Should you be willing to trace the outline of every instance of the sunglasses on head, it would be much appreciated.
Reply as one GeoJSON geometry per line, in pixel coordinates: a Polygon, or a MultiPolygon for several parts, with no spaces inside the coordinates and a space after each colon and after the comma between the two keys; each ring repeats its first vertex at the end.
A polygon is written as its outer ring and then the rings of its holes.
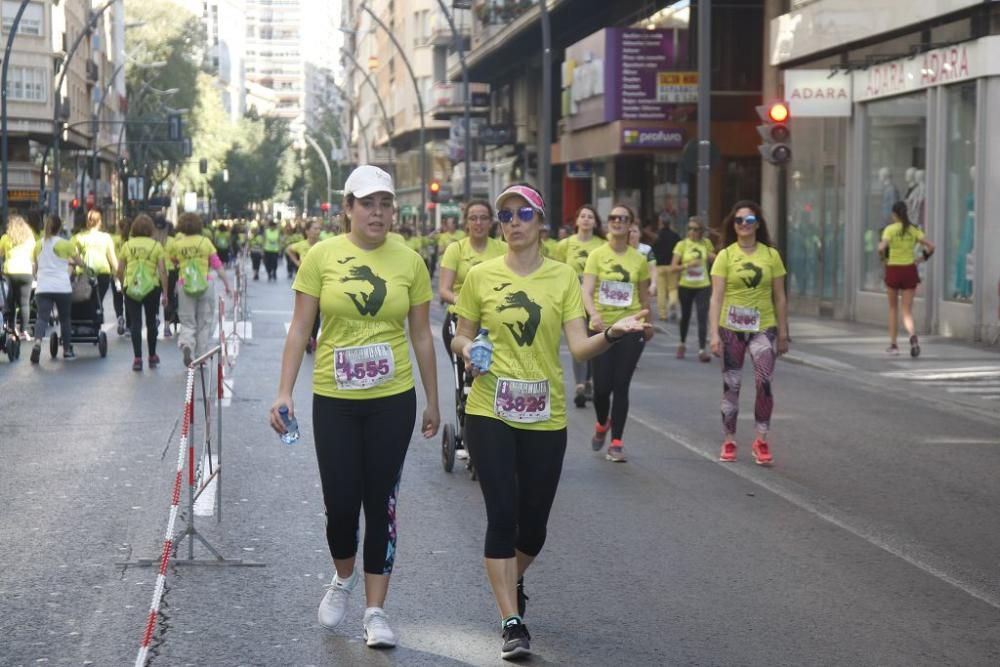
{"type": "Polygon", "coordinates": [[[749,226],[757,223],[757,217],[754,215],[749,215],[745,216],[734,216],[734,223],[739,226],[749,226]]]}
{"type": "Polygon", "coordinates": [[[616,221],[628,222],[631,220],[631,216],[627,214],[612,214],[608,216],[608,222],[618,222],[616,221]]]}
{"type": "MultiPolygon", "coordinates": [[[[521,222],[530,222],[534,217],[535,213],[535,209],[530,206],[524,206],[517,209],[517,216],[521,222]]],[[[497,219],[502,223],[510,223],[514,217],[514,212],[507,209],[502,209],[497,212],[497,219]]]]}

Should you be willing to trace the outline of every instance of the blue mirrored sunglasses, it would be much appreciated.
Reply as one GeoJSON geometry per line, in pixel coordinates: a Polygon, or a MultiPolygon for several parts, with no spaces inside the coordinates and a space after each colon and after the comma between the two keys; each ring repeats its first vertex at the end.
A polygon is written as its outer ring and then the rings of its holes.
{"type": "Polygon", "coordinates": [[[749,226],[757,223],[757,217],[753,215],[749,215],[747,216],[734,216],[734,223],[737,225],[742,225],[749,226]]]}
{"type": "MultiPolygon", "coordinates": [[[[535,209],[530,206],[525,206],[517,209],[517,217],[523,222],[530,222],[533,218],[535,214],[535,209]]],[[[513,212],[507,209],[502,209],[497,212],[497,219],[502,223],[509,223],[513,220],[514,214],[513,212]]]]}

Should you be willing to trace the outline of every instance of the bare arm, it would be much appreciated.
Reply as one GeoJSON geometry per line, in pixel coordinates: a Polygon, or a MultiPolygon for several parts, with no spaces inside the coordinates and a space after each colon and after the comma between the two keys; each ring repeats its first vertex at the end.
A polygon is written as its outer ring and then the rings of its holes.
{"type": "Polygon", "coordinates": [[[469,353],[469,349],[479,329],[479,322],[459,317],[455,335],[452,340],[451,345],[451,349],[454,355],[464,358],[466,372],[474,376],[479,374],[471,365],[471,358],[469,353]]]}
{"type": "Polygon", "coordinates": [[[410,307],[408,322],[409,333],[425,394],[427,406],[424,411],[420,430],[426,439],[432,437],[437,433],[440,422],[438,396],[436,358],[433,346],[433,339],[430,328],[429,319],[429,302],[410,307]]]}
{"type": "Polygon", "coordinates": [[[270,410],[270,422],[273,429],[281,435],[286,430],[278,411],[281,406],[287,406],[290,415],[294,417],[294,405],[292,399],[292,394],[300,368],[306,345],[311,334],[311,328],[318,311],[319,299],[296,291],[292,318],[282,355],[282,360],[277,397],[270,410]]]}
{"type": "Polygon", "coordinates": [[[726,278],[719,276],[712,276],[712,291],[708,319],[710,339],[710,345],[713,353],[717,356],[721,356],[721,341],[719,333],[719,321],[721,313],[721,309],[725,294],[726,278]]]}
{"type": "Polygon", "coordinates": [[[439,281],[439,296],[441,300],[453,305],[457,303],[457,297],[453,290],[456,274],[455,270],[441,267],[439,281]]]}
{"type": "Polygon", "coordinates": [[[596,283],[596,275],[584,273],[582,279],[582,299],[584,304],[584,308],[590,320],[590,328],[595,331],[599,330],[602,331],[605,327],[603,321],[597,311],[593,299],[593,294],[596,283]]]}
{"type": "Polygon", "coordinates": [[[682,270],[681,261],[681,255],[675,253],[672,257],[672,261],[670,267],[670,272],[679,272],[682,270]]]}
{"type": "MultiPolygon", "coordinates": [[[[569,349],[575,361],[580,362],[587,361],[605,352],[611,345],[603,330],[590,336],[586,330],[583,318],[576,318],[565,323],[563,327],[569,349]]],[[[642,310],[638,315],[623,318],[612,325],[608,334],[612,339],[618,339],[630,333],[652,330],[652,324],[641,321],[648,316],[649,310],[642,310]]]]}

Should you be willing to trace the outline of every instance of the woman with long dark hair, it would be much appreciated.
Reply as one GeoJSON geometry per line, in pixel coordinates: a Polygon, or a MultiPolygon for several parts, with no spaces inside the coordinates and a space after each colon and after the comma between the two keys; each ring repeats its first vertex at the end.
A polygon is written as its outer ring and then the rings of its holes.
{"type": "Polygon", "coordinates": [[[723,221],[724,247],[717,255],[711,272],[712,282],[709,323],[712,354],[723,357],[723,396],[721,408],[725,436],[719,459],[724,462],[735,462],[737,448],[735,440],[743,364],[748,351],[754,370],[756,393],[755,409],[756,437],[752,446],[752,455],[757,465],[769,465],[774,461],[768,442],[773,403],[772,380],[777,356],[788,351],[787,303],[784,282],[786,271],[779,253],[772,245],[760,204],[744,200],[736,203],[723,221]]]}
{"type": "Polygon", "coordinates": [[[910,222],[906,202],[898,201],[891,208],[893,222],[883,230],[882,239],[878,247],[879,254],[885,257],[885,282],[889,302],[888,317],[888,330],[890,342],[887,352],[891,355],[899,355],[897,340],[900,296],[902,303],[902,320],[909,337],[911,357],[918,357],[921,351],[913,320],[912,307],[916,288],[920,281],[916,263],[928,260],[935,250],[935,245],[926,239],[923,231],[910,222]],[[914,251],[918,245],[923,247],[923,258],[914,259],[914,251]]]}

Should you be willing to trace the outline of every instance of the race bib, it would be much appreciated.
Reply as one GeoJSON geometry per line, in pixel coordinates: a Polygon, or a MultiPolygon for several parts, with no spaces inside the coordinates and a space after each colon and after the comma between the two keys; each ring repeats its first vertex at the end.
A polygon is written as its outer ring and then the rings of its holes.
{"type": "Polygon", "coordinates": [[[498,378],[496,388],[494,407],[495,414],[502,419],[515,422],[530,423],[545,421],[550,418],[550,397],[548,380],[526,381],[503,378],[498,378]]]}
{"type": "Polygon", "coordinates": [[[601,281],[598,292],[598,303],[601,305],[615,307],[629,307],[632,303],[634,285],[630,282],[608,281],[601,281]]]}
{"type": "Polygon", "coordinates": [[[705,278],[705,270],[704,265],[700,265],[694,268],[688,267],[686,270],[686,279],[691,282],[702,282],[705,278]]]}
{"type": "Polygon", "coordinates": [[[381,343],[364,346],[339,348],[334,349],[334,373],[337,390],[357,390],[370,388],[389,382],[394,378],[395,368],[393,351],[389,344],[381,343]]]}
{"type": "Polygon", "coordinates": [[[734,331],[747,332],[758,332],[760,328],[760,310],[750,307],[739,307],[731,304],[727,312],[726,327],[734,331]]]}

